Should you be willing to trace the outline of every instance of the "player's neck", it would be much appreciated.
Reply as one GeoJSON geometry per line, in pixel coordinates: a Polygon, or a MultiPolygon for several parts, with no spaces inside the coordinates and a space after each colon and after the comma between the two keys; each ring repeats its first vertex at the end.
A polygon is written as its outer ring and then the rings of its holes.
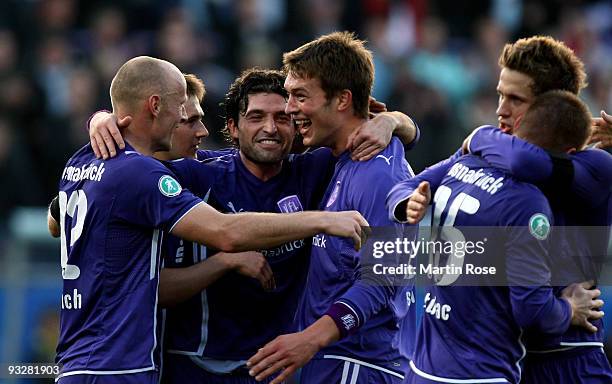
{"type": "Polygon", "coordinates": [[[168,151],[156,151],[153,155],[156,159],[164,161],[170,161],[178,159],[183,158],[182,156],[178,156],[173,153],[174,152],[168,151]]]}
{"type": "Polygon", "coordinates": [[[282,168],[282,160],[277,162],[271,163],[261,163],[253,161],[246,157],[241,150],[240,154],[241,160],[249,172],[259,179],[265,182],[266,181],[279,174],[282,168]]]}
{"type": "Polygon", "coordinates": [[[130,146],[134,148],[135,151],[143,155],[148,156],[152,156],[155,151],[152,147],[151,140],[145,137],[139,137],[139,135],[131,134],[128,133],[128,130],[126,130],[124,135],[124,139],[130,146]]]}
{"type": "Polygon", "coordinates": [[[140,154],[148,156],[153,156],[154,152],[165,150],[169,148],[163,148],[156,144],[155,140],[152,138],[153,122],[144,118],[141,116],[135,116],[130,124],[124,129],[123,134],[125,140],[140,154]]]}
{"type": "Polygon", "coordinates": [[[348,149],[347,146],[348,146],[349,138],[354,131],[364,123],[366,122],[366,120],[352,115],[343,121],[338,127],[337,132],[333,141],[330,147],[334,156],[339,156],[348,149]]]}

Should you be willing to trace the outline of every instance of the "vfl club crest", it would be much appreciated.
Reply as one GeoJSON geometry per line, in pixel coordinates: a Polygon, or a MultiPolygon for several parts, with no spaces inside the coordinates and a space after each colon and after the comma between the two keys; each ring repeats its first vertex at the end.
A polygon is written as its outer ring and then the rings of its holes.
{"type": "Polygon", "coordinates": [[[297,195],[292,195],[283,198],[276,203],[282,213],[289,213],[303,211],[303,208],[299,199],[297,195]]]}

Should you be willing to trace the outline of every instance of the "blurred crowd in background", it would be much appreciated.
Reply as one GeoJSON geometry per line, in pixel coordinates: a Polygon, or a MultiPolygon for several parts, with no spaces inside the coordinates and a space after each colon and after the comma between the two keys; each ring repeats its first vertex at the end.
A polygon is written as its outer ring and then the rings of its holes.
{"type": "Polygon", "coordinates": [[[283,53],[321,34],[336,30],[351,30],[367,42],[375,57],[376,75],[374,95],[391,109],[405,112],[417,121],[422,131],[421,143],[407,156],[417,171],[451,153],[472,128],[485,123],[495,124],[497,64],[498,55],[505,42],[533,34],[549,34],[566,42],[585,62],[590,84],[582,96],[594,113],[612,107],[612,3],[607,1],[551,0],[544,1],[494,0],[447,1],[443,0],[227,0],[3,0],[0,4],[0,190],[0,234],[11,211],[18,206],[45,205],[56,192],[60,173],[68,157],[88,140],[85,123],[93,111],[110,107],[108,88],[113,75],[121,64],[133,56],[146,54],[169,60],[186,73],[195,73],[204,80],[208,91],[204,102],[205,122],[212,134],[205,146],[214,148],[225,145],[219,132],[222,123],[218,105],[229,85],[241,70],[253,66],[279,68],[283,53]]]}
{"type": "Polygon", "coordinates": [[[150,55],[171,61],[186,73],[195,73],[206,82],[207,94],[204,102],[205,122],[212,135],[204,142],[207,148],[226,146],[221,134],[220,101],[234,78],[244,69],[253,66],[280,68],[282,54],[320,35],[336,30],[354,30],[374,53],[376,72],[374,95],[391,109],[406,112],[419,124],[422,134],[420,144],[406,155],[417,172],[455,151],[465,136],[479,124],[496,124],[498,57],[504,43],[535,34],[548,34],[566,42],[586,64],[589,86],[581,95],[595,114],[601,109],[612,110],[612,1],[549,0],[127,0],[1,0],[0,5],[0,307],[0,361],[53,361],[57,332],[60,285],[58,244],[47,236],[44,208],[35,211],[33,216],[20,207],[45,206],[57,190],[60,174],[69,156],[87,142],[86,121],[95,110],[110,109],[109,86],[114,73],[125,60],[138,55],[150,55]]]}

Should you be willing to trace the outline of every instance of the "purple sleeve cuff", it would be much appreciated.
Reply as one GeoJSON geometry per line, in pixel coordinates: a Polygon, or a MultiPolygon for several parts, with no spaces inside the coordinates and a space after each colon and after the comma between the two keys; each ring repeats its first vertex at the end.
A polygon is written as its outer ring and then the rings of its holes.
{"type": "Polygon", "coordinates": [[[90,124],[92,119],[97,113],[102,112],[112,113],[113,112],[105,109],[101,110],[99,110],[93,113],[88,119],[86,123],[86,129],[88,133],[90,130],[90,124]]]}
{"type": "Polygon", "coordinates": [[[404,146],[405,151],[406,150],[410,150],[415,147],[415,145],[419,142],[420,138],[420,130],[417,124],[412,118],[408,117],[413,123],[415,127],[416,131],[415,138],[408,144],[404,146]]]}
{"type": "Polygon", "coordinates": [[[340,332],[340,339],[341,339],[356,332],[361,325],[361,322],[358,314],[351,306],[341,301],[333,303],[325,314],[332,318],[340,332]]]}

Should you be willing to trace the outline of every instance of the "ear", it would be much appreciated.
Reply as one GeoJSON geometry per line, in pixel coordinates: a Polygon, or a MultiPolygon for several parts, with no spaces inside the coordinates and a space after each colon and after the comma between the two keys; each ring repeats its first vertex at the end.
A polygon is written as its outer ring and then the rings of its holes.
{"type": "Polygon", "coordinates": [[[338,111],[345,111],[352,107],[353,106],[352,99],[352,93],[349,89],[345,89],[341,91],[340,91],[338,95],[336,96],[338,99],[338,105],[337,107],[338,111]]]}
{"type": "Polygon", "coordinates": [[[147,100],[147,108],[148,110],[152,115],[156,117],[159,115],[161,107],[161,97],[158,95],[151,95],[147,100]]]}
{"type": "Polygon", "coordinates": [[[227,127],[231,137],[234,139],[238,139],[238,127],[236,123],[233,118],[228,118],[227,121],[227,127]]]}

